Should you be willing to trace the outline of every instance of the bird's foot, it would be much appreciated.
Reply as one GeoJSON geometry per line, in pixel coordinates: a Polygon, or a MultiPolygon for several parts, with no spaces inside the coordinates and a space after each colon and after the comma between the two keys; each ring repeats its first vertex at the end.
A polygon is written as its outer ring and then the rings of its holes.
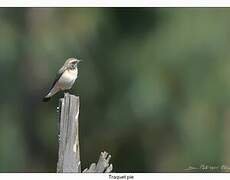
{"type": "Polygon", "coordinates": [[[64,90],[64,94],[70,94],[69,90],[64,90]]]}
{"type": "Polygon", "coordinates": [[[70,89],[66,90],[64,90],[64,94],[73,94],[73,91],[70,89]]]}

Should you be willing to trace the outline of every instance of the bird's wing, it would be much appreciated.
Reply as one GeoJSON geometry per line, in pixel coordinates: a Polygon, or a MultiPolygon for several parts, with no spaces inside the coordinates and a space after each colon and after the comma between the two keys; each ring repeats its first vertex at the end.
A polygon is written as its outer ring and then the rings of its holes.
{"type": "Polygon", "coordinates": [[[63,73],[66,69],[67,68],[63,66],[63,67],[59,69],[58,73],[57,73],[54,81],[50,89],[51,90],[55,85],[58,80],[59,80],[63,73]]]}

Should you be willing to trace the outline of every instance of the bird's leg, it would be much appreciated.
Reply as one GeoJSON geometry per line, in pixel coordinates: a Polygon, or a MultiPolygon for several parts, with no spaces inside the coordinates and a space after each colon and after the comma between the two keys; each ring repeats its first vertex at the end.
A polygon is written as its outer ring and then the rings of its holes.
{"type": "Polygon", "coordinates": [[[64,90],[64,94],[69,94],[69,90],[64,90]]]}
{"type": "Polygon", "coordinates": [[[73,94],[73,90],[71,89],[69,89],[69,93],[72,94],[73,94]]]}

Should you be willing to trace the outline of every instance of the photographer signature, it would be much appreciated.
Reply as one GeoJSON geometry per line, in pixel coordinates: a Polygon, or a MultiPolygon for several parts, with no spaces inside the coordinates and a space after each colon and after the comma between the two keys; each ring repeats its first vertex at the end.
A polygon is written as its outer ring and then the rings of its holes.
{"type": "Polygon", "coordinates": [[[184,169],[186,171],[201,170],[206,171],[210,170],[208,171],[212,170],[211,171],[217,170],[226,171],[230,171],[230,166],[222,165],[215,165],[201,164],[199,167],[195,166],[191,166],[191,165],[184,169]]]}

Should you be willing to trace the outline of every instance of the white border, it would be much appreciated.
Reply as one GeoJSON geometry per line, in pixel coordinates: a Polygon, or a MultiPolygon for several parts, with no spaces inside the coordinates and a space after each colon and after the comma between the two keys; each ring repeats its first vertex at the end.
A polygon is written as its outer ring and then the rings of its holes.
{"type": "Polygon", "coordinates": [[[97,173],[99,174],[91,173],[58,173],[60,174],[52,173],[3,173],[1,174],[0,175],[0,179],[3,180],[32,180],[30,179],[37,180],[42,180],[40,179],[47,180],[74,180],[78,179],[83,180],[89,180],[87,179],[93,180],[114,180],[108,176],[110,175],[123,177],[121,176],[133,176],[133,178],[132,179],[124,178],[118,180],[159,180],[163,179],[172,180],[221,180],[229,180],[230,176],[230,174],[226,173],[164,173],[112,173],[97,173]]]}
{"type": "MultiPolygon", "coordinates": [[[[0,7],[230,7],[230,0],[0,0],[0,7]]],[[[141,179],[149,180],[156,179],[185,180],[206,180],[204,179],[213,180],[229,180],[230,174],[226,173],[225,174],[221,173],[215,174],[217,173],[202,173],[192,173],[194,174],[186,173],[125,173],[111,173],[114,175],[123,176],[133,175],[135,180],[143,180],[141,179]]],[[[39,180],[43,179],[56,180],[64,179],[73,180],[79,179],[110,180],[109,174],[71,174],[39,173],[19,173],[21,174],[13,173],[4,173],[0,175],[0,180],[9,180],[13,179],[22,180],[39,180]]]]}
{"type": "Polygon", "coordinates": [[[230,1],[228,0],[0,0],[0,7],[230,7],[230,1]]]}

